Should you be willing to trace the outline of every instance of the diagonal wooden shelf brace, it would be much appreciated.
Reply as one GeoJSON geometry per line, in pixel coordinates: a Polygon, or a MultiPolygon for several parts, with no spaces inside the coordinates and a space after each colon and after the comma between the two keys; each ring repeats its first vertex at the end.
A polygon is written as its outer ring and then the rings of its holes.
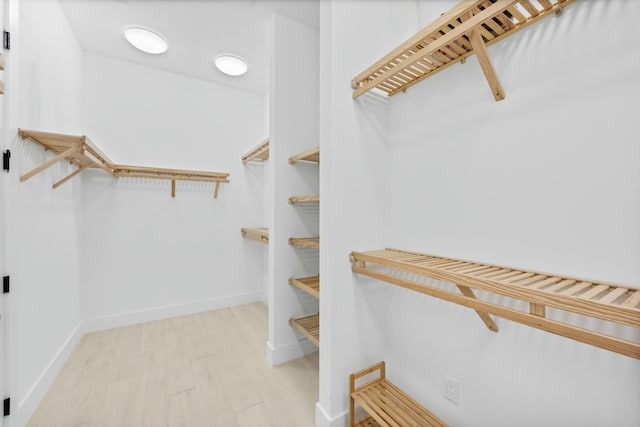
{"type": "Polygon", "coordinates": [[[54,164],[67,158],[75,154],[79,151],[79,147],[71,147],[46,162],[20,177],[20,181],[23,182],[34,176],[39,173],[45,170],[54,164]]]}
{"type": "Polygon", "coordinates": [[[54,184],[53,189],[57,188],[80,173],[89,168],[100,168],[113,177],[124,177],[158,179],[171,181],[171,196],[175,198],[176,180],[189,181],[210,182],[215,183],[214,198],[218,196],[220,183],[229,183],[229,173],[148,167],[121,165],[113,164],[88,137],[19,129],[18,133],[23,139],[28,139],[39,145],[47,151],[51,151],[57,155],[19,178],[21,182],[25,181],[56,163],[65,159],[79,168],[54,184]]]}
{"type": "Polygon", "coordinates": [[[58,187],[64,183],[77,175],[83,171],[90,166],[90,164],[86,164],[82,166],[81,166],[73,172],[64,178],[53,184],[53,189],[57,188],[58,187]]]}
{"type": "Polygon", "coordinates": [[[495,100],[500,101],[505,99],[505,94],[502,86],[498,78],[494,67],[479,29],[475,28],[470,35],[471,44],[487,81],[490,87],[495,100]]]}

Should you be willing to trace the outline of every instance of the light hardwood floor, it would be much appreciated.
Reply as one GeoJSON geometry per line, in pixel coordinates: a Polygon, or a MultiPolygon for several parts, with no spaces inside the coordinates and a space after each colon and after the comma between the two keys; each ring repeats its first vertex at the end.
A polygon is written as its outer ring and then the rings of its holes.
{"type": "Polygon", "coordinates": [[[267,307],[261,303],[255,303],[87,334],[80,341],[29,422],[27,427],[107,427],[242,426],[253,427],[282,426],[301,427],[314,425],[315,403],[318,399],[318,352],[276,367],[269,367],[265,358],[267,335],[267,307]]]}

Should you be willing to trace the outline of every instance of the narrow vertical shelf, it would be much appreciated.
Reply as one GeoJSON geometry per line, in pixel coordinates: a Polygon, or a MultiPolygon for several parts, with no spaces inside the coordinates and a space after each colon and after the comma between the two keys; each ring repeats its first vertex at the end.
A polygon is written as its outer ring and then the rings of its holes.
{"type": "MultiPolygon", "coordinates": [[[[297,319],[289,319],[290,325],[296,329],[317,346],[319,347],[319,312],[318,314],[297,319]]],[[[289,284],[314,297],[319,299],[320,295],[320,281],[319,274],[315,276],[289,279],[289,284]]],[[[305,162],[320,163],[320,147],[315,147],[290,157],[289,162],[292,166],[298,162],[305,162]]],[[[289,239],[289,244],[301,247],[315,249],[319,249],[320,245],[320,236],[301,238],[293,237],[289,239]]],[[[320,195],[302,195],[289,197],[289,203],[293,205],[316,203],[320,202],[320,195]]]]}

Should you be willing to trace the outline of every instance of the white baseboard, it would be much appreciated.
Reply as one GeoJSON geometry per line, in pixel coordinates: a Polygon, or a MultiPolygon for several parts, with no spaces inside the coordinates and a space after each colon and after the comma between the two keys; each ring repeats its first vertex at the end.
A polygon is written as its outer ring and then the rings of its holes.
{"type": "Polygon", "coordinates": [[[348,427],[348,410],[342,413],[333,418],[331,418],[323,408],[319,401],[316,403],[315,420],[315,427],[348,427]]]}
{"type": "Polygon", "coordinates": [[[12,408],[10,419],[10,426],[15,427],[20,427],[25,426],[33,414],[58,374],[64,365],[84,333],[84,323],[80,322],[71,333],[39,376],[21,401],[19,401],[16,408],[12,408]]]}
{"type": "Polygon", "coordinates": [[[89,318],[84,321],[84,328],[85,332],[91,332],[109,329],[157,320],[186,315],[238,305],[262,301],[263,297],[263,292],[251,292],[253,293],[240,294],[224,297],[172,305],[122,313],[112,315],[89,318]]]}
{"type": "Polygon", "coordinates": [[[275,349],[270,342],[267,342],[267,361],[272,366],[280,365],[289,361],[318,351],[318,348],[308,340],[303,339],[294,343],[284,346],[275,349]]]}
{"type": "Polygon", "coordinates": [[[268,298],[268,294],[264,292],[262,292],[261,295],[261,300],[264,304],[268,306],[269,302],[268,298]]]}

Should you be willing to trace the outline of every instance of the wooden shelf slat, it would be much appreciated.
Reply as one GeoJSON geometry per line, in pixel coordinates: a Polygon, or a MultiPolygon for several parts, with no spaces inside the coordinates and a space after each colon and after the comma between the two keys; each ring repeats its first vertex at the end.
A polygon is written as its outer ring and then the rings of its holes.
{"type": "Polygon", "coordinates": [[[269,157],[269,139],[267,138],[258,145],[242,156],[242,160],[243,164],[245,164],[253,160],[267,160],[269,157]]]}
{"type": "Polygon", "coordinates": [[[243,237],[263,243],[268,244],[269,242],[269,228],[241,228],[241,232],[243,237]]]}
{"type": "Polygon", "coordinates": [[[319,163],[320,161],[320,146],[304,151],[289,158],[289,164],[293,164],[299,161],[303,161],[319,163]]]}
{"type": "Polygon", "coordinates": [[[350,427],[391,427],[410,426],[433,427],[446,427],[447,424],[386,378],[386,369],[385,362],[380,362],[372,366],[350,375],[349,381],[350,385],[350,396],[349,423],[350,427]],[[355,407],[357,403],[369,416],[355,422],[355,407]],[[356,386],[357,379],[368,377],[377,372],[378,376],[367,382],[356,386]]]}
{"type": "Polygon", "coordinates": [[[320,238],[316,237],[298,238],[293,237],[289,239],[289,244],[313,249],[319,249],[320,245],[320,238]]]}
{"type": "Polygon", "coordinates": [[[592,281],[543,273],[428,255],[393,249],[386,249],[367,252],[352,252],[352,271],[419,292],[472,308],[481,313],[491,314],[635,358],[640,359],[640,343],[624,340],[530,313],[517,311],[500,303],[490,303],[450,290],[438,288],[398,277],[368,266],[373,265],[396,271],[427,277],[465,287],[525,301],[534,307],[544,306],[633,327],[640,327],[640,290],[628,286],[592,281]],[[452,271],[446,267],[456,265],[452,271]],[[470,266],[463,269],[465,262],[470,266]]]}
{"type": "Polygon", "coordinates": [[[308,203],[316,203],[320,202],[320,196],[318,195],[305,195],[303,196],[294,196],[289,198],[289,204],[308,203]]]}
{"type": "Polygon", "coordinates": [[[308,316],[300,318],[292,318],[289,320],[289,324],[299,331],[303,335],[318,347],[319,347],[320,331],[320,317],[319,313],[314,315],[308,316]]]}
{"type": "Polygon", "coordinates": [[[289,278],[289,284],[298,288],[317,298],[320,298],[320,275],[307,277],[299,278],[289,278]]]}
{"type": "Polygon", "coordinates": [[[115,177],[125,177],[172,180],[172,196],[175,192],[175,180],[207,182],[217,183],[213,197],[217,197],[219,184],[229,182],[229,173],[148,167],[113,164],[108,158],[88,137],[29,130],[19,129],[18,133],[24,139],[28,139],[36,143],[46,150],[53,151],[57,156],[30,172],[21,177],[21,181],[25,181],[57,161],[65,159],[71,163],[77,165],[79,169],[65,178],[55,183],[53,189],[57,187],[82,171],[87,168],[100,168],[115,177]]]}
{"type": "Polygon", "coordinates": [[[504,94],[486,53],[486,47],[565,7],[576,0],[538,0],[542,10],[537,9],[529,0],[482,0],[478,1],[464,0],[355,77],[352,81],[353,97],[355,98],[375,88],[391,96],[475,53],[479,55],[482,66],[495,98],[499,100],[504,99],[504,94]]]}

